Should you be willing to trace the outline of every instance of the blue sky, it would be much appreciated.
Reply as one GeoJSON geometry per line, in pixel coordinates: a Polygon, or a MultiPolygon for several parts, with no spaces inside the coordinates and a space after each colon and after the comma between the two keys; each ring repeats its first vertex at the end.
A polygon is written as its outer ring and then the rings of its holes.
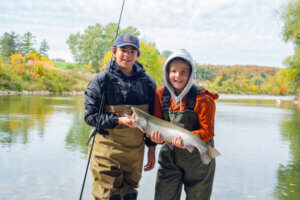
{"type": "MultiPolygon", "coordinates": [[[[284,43],[281,37],[282,23],[279,13],[288,0],[185,0],[126,0],[121,23],[121,27],[134,26],[141,32],[142,39],[156,43],[156,47],[161,51],[168,50],[174,51],[178,49],[184,48],[191,52],[196,62],[200,64],[220,64],[227,65],[240,64],[244,65],[249,64],[268,66],[282,67],[282,62],[286,56],[293,54],[293,45],[284,43]]],[[[20,35],[28,31],[35,35],[38,44],[45,38],[50,46],[49,54],[50,58],[62,58],[72,62],[72,55],[66,43],[67,38],[71,33],[82,32],[88,26],[97,23],[104,25],[110,22],[117,22],[123,0],[62,0],[56,1],[50,0],[46,1],[40,0],[1,0],[0,7],[0,34],[13,31],[20,35]]]]}

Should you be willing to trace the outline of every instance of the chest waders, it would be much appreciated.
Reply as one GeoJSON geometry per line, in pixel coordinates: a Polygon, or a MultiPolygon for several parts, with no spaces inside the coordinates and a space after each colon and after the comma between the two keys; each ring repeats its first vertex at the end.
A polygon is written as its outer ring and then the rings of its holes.
{"type": "MultiPolygon", "coordinates": [[[[107,135],[96,134],[95,139],[95,145],[94,145],[90,163],[90,167],[94,181],[92,188],[92,193],[95,199],[108,199],[114,195],[120,195],[122,196],[126,194],[137,193],[136,189],[142,173],[144,150],[145,143],[144,142],[144,135],[138,128],[129,128],[123,125],[119,125],[113,129],[105,129],[110,133],[107,135]]],[[[117,114],[119,116],[132,113],[131,107],[134,106],[148,113],[148,104],[146,105],[123,105],[111,106],[105,105],[104,112],[117,114]]]]}
{"type": "MultiPolygon", "coordinates": [[[[195,147],[192,153],[189,152],[185,149],[181,149],[174,146],[172,151],[167,144],[164,144],[160,151],[158,162],[160,164],[157,175],[155,190],[155,200],[179,200],[180,198],[183,184],[186,194],[186,199],[191,200],[209,200],[211,194],[215,169],[215,159],[212,159],[209,165],[202,164],[200,157],[199,152],[195,147]]],[[[162,101],[163,107],[162,112],[165,120],[184,125],[185,128],[191,131],[199,129],[199,123],[197,114],[194,111],[196,97],[202,89],[194,85],[193,85],[188,95],[187,104],[187,109],[183,111],[174,111],[170,110],[170,92],[165,87],[163,94],[162,101]]],[[[214,146],[213,138],[206,143],[214,146]]]]}

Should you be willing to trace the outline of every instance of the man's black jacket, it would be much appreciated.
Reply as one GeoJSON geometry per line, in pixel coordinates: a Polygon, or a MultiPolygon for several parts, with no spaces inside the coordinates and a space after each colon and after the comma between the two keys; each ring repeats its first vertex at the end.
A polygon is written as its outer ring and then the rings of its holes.
{"type": "MultiPolygon", "coordinates": [[[[140,63],[137,62],[133,65],[132,74],[130,77],[125,76],[116,63],[113,59],[111,66],[108,62],[107,75],[105,79],[106,72],[102,72],[96,75],[94,79],[90,82],[85,92],[85,109],[84,118],[86,123],[91,126],[96,127],[97,120],[99,120],[99,127],[103,129],[111,129],[115,128],[118,124],[118,117],[114,114],[106,113],[102,113],[98,119],[98,114],[101,96],[105,91],[105,105],[138,105],[149,104],[149,111],[152,115],[153,111],[153,103],[156,85],[152,77],[145,73],[145,71],[140,63]],[[105,88],[103,88],[103,91],[100,91],[104,81],[106,81],[105,88]]],[[[153,145],[149,139],[147,137],[146,142],[147,145],[153,145]]]]}

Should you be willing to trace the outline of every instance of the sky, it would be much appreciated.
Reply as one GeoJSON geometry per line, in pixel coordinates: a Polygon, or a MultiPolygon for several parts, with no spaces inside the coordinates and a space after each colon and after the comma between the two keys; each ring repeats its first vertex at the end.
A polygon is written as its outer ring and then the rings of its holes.
{"type": "MultiPolygon", "coordinates": [[[[189,51],[198,64],[241,65],[253,65],[283,67],[284,58],[293,54],[293,44],[283,42],[281,35],[283,23],[280,17],[280,13],[289,0],[125,0],[124,9],[120,27],[135,26],[141,33],[140,38],[149,42],[154,42],[157,49],[161,52],[165,50],[175,51],[183,48],[189,51]]],[[[42,40],[46,39],[50,47],[49,54],[50,59],[61,58],[73,63],[72,55],[66,42],[70,34],[79,32],[83,33],[88,26],[98,23],[105,25],[111,22],[117,23],[122,5],[122,0],[25,0],[0,0],[0,37],[5,32],[13,31],[19,35],[29,32],[36,36],[37,48],[42,40]]]]}

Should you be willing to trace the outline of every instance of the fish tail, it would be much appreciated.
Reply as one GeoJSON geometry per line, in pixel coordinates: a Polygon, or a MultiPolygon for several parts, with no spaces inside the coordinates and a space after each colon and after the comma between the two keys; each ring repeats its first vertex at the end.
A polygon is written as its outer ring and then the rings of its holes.
{"type": "Polygon", "coordinates": [[[212,158],[207,155],[208,154],[204,154],[202,155],[201,153],[201,160],[203,164],[208,165],[210,162],[212,158]]]}
{"type": "Polygon", "coordinates": [[[211,146],[209,145],[208,144],[208,149],[207,154],[210,158],[214,158],[220,155],[219,151],[211,146]]]}
{"type": "Polygon", "coordinates": [[[207,145],[208,149],[206,153],[200,153],[202,163],[206,165],[208,165],[212,159],[219,155],[220,155],[219,151],[209,145],[208,146],[207,145]]]}

